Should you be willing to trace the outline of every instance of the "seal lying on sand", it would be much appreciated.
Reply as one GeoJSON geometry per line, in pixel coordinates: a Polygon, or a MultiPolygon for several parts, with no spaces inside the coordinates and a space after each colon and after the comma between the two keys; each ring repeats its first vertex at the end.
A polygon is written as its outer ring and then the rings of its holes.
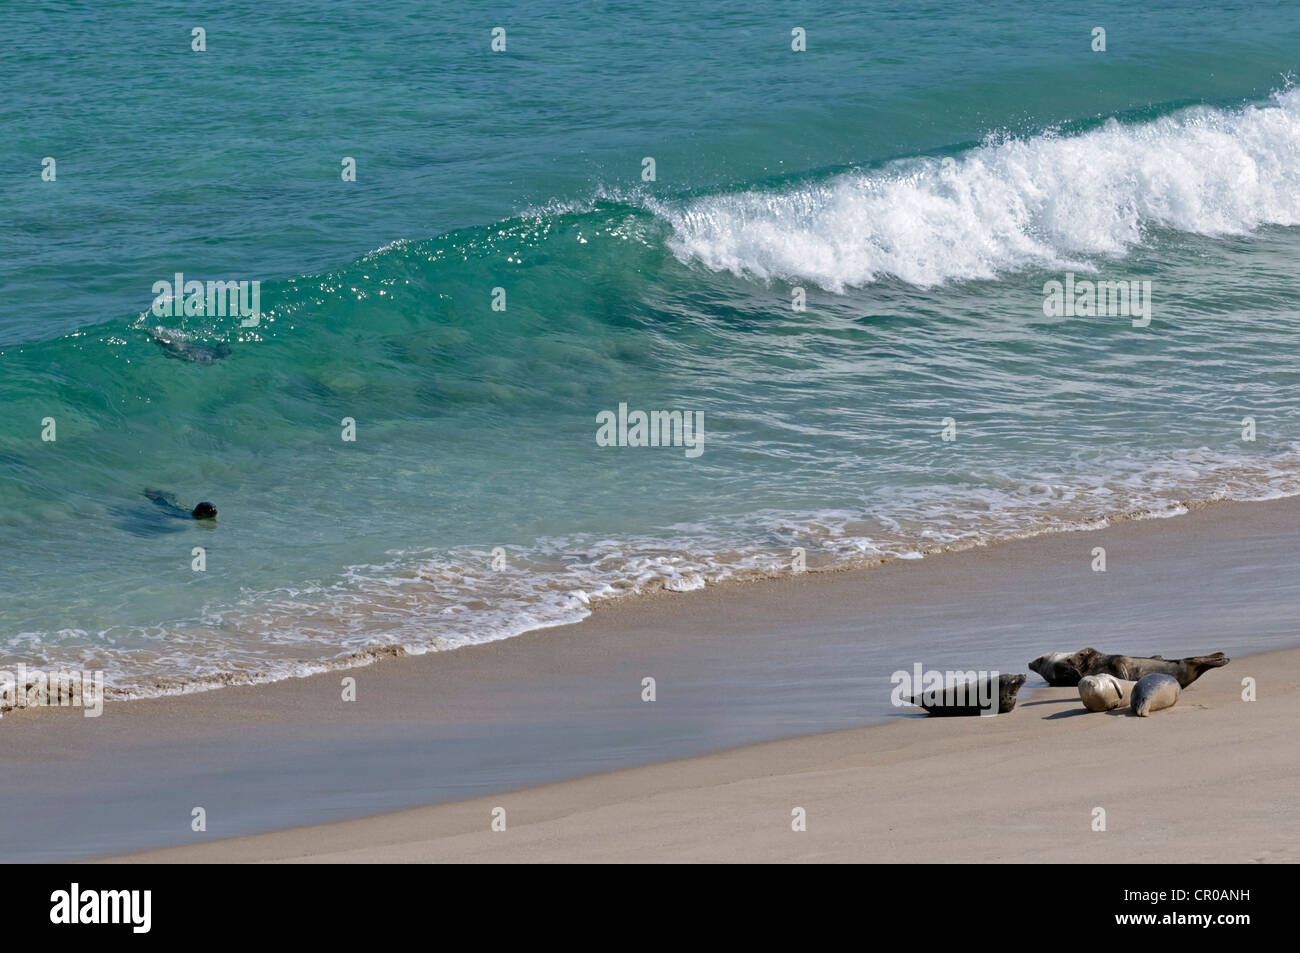
{"type": "Polygon", "coordinates": [[[1029,663],[1029,668],[1041,675],[1051,686],[1076,685],[1083,676],[1108,674],[1124,680],[1137,681],[1147,674],[1158,673],[1172,675],[1184,689],[1209,669],[1225,666],[1231,660],[1220,651],[1211,655],[1168,660],[1160,656],[1144,657],[1132,657],[1124,655],[1106,655],[1090,647],[1068,655],[1061,653],[1048,653],[1029,663]]]}
{"type": "Polygon", "coordinates": [[[990,677],[959,683],[934,693],[924,692],[919,696],[905,700],[926,710],[931,716],[973,716],[992,713],[980,705],[980,700],[997,698],[997,714],[1010,712],[1016,705],[1018,691],[1028,677],[1023,674],[1001,674],[995,687],[990,677]]]}
{"type": "Polygon", "coordinates": [[[1051,686],[1073,686],[1079,683],[1081,675],[1073,663],[1073,655],[1061,652],[1052,652],[1041,656],[1028,663],[1028,667],[1046,680],[1051,686]]]}
{"type": "Polygon", "coordinates": [[[144,496],[177,518],[192,518],[196,520],[211,520],[216,518],[218,510],[213,503],[205,501],[198,503],[192,510],[188,510],[174,501],[170,496],[160,491],[152,489],[144,489],[144,496]]]}
{"type": "Polygon", "coordinates": [[[1174,676],[1161,673],[1151,673],[1138,680],[1132,691],[1130,706],[1133,713],[1139,716],[1146,716],[1150,713],[1172,707],[1177,703],[1181,690],[1179,682],[1174,676]]]}
{"type": "Polygon", "coordinates": [[[1132,688],[1132,684],[1108,674],[1085,676],[1078,681],[1078,689],[1081,700],[1087,710],[1097,712],[1110,710],[1123,706],[1126,695],[1132,688]]]}
{"type": "Polygon", "coordinates": [[[167,356],[176,358],[203,365],[209,365],[230,355],[231,351],[230,347],[224,343],[201,342],[195,341],[191,335],[183,331],[157,326],[152,332],[153,339],[163,350],[167,356]]]}

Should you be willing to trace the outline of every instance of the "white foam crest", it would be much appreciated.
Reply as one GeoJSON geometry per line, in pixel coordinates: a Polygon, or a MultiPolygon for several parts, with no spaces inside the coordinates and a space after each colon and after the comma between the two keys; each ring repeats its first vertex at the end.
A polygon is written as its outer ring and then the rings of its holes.
{"type": "Polygon", "coordinates": [[[648,203],[674,229],[668,245],[682,261],[697,261],[710,269],[763,279],[808,280],[836,293],[890,276],[924,288],[953,280],[989,278],[1029,267],[1088,270],[1093,256],[1121,256],[1143,239],[1145,231],[1153,226],[1209,236],[1243,234],[1264,225],[1300,224],[1300,89],[1276,93],[1268,103],[1229,110],[1198,106],[1148,122],[1127,125],[1114,120],[1082,134],[991,141],[954,159],[904,159],[875,170],[847,172],[825,182],[696,198],[680,205],[648,203]]]}

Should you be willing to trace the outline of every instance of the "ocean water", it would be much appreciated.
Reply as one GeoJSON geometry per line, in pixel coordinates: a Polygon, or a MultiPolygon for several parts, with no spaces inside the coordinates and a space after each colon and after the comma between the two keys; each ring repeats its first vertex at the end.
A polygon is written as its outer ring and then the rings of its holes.
{"type": "Polygon", "coordinates": [[[603,4],[564,13],[540,2],[458,12],[403,1],[377,6],[344,1],[299,14],[236,1],[201,16],[183,4],[69,3],[54,11],[0,10],[0,452],[0,663],[104,669],[117,693],[144,694],[290,676],[391,652],[447,649],[583,618],[594,601],[657,588],[687,591],[727,579],[790,572],[800,550],[810,570],[846,567],[1125,518],[1174,515],[1205,502],[1300,493],[1300,89],[1300,4],[1099,4],[1080,14],[1027,3],[758,5],[706,13],[694,3],[603,4]],[[237,316],[157,317],[154,285],[180,272],[188,279],[260,281],[261,323],[244,328],[237,316]],[[597,415],[620,408],[703,414],[703,448],[600,446],[597,415]],[[1044,287],[1067,277],[1149,286],[1149,316],[1046,314],[1044,287]],[[170,518],[142,495],[147,487],[220,507],[215,526],[170,518]],[[209,363],[175,359],[153,340],[159,328],[220,355],[209,363]],[[1106,28],[1106,52],[1091,50],[1093,27],[1106,28]],[[356,182],[341,179],[343,156],[356,159],[356,182]],[[793,28],[807,30],[807,51],[791,50],[793,28]],[[490,50],[496,26],[506,28],[506,51],[490,50]],[[206,51],[191,50],[193,28],[206,30],[206,51]]]}

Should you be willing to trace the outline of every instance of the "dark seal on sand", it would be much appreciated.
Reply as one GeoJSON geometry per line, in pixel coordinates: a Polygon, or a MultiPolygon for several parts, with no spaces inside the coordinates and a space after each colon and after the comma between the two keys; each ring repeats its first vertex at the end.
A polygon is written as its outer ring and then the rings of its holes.
{"type": "Polygon", "coordinates": [[[996,714],[1004,714],[1014,709],[1017,702],[1017,694],[1027,677],[1023,674],[1003,674],[998,676],[996,686],[991,675],[969,681],[961,682],[931,691],[925,691],[907,701],[927,711],[930,715],[939,717],[991,715],[995,713],[992,709],[992,700],[996,698],[996,714]]]}
{"type": "Polygon", "coordinates": [[[1184,689],[1207,671],[1228,664],[1230,660],[1222,651],[1208,655],[1169,660],[1160,656],[1142,657],[1104,654],[1093,648],[1086,648],[1068,655],[1058,652],[1048,653],[1030,662],[1029,667],[1053,686],[1074,686],[1083,676],[1108,674],[1129,681],[1137,681],[1148,674],[1165,674],[1174,677],[1184,689]]]}

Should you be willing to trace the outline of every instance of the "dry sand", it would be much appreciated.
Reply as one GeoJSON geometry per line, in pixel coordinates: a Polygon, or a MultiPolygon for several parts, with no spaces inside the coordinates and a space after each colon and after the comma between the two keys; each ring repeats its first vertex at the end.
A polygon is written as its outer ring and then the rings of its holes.
{"type": "Polygon", "coordinates": [[[1041,689],[1007,716],[969,719],[909,719],[897,723],[749,746],[709,756],[627,770],[501,795],[351,821],[135,855],[130,860],[228,862],[281,861],[341,862],[859,862],[1294,862],[1300,859],[1300,650],[1242,658],[1189,686],[1176,707],[1143,719],[1123,712],[1087,713],[1072,688],[1041,689]],[[1257,679],[1257,701],[1243,702],[1241,678],[1257,679]],[[501,806],[506,812],[506,831],[491,831],[492,811],[501,806]],[[792,830],[793,809],[805,809],[807,831],[792,830]],[[1104,810],[1105,831],[1092,830],[1097,809],[1104,810]]]}

